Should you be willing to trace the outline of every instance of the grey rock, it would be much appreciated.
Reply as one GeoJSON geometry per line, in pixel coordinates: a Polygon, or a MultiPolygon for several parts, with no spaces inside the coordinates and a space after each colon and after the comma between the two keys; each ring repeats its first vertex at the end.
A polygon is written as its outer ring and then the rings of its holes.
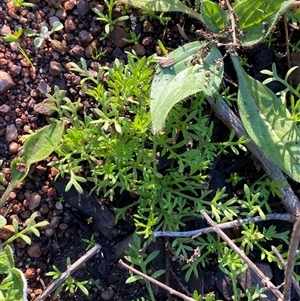
{"type": "Polygon", "coordinates": [[[34,106],[34,110],[35,112],[46,116],[50,116],[53,115],[54,111],[48,108],[47,108],[46,104],[49,103],[53,104],[53,102],[48,99],[43,100],[41,103],[39,103],[35,104],[34,106]]]}
{"type": "Polygon", "coordinates": [[[18,132],[16,127],[15,124],[11,124],[6,127],[6,141],[9,142],[10,142],[17,139],[18,135],[18,132]]]}
{"type": "Polygon", "coordinates": [[[90,43],[93,39],[93,38],[92,34],[85,30],[83,30],[79,32],[79,39],[80,43],[84,45],[90,43]]]}
{"type": "Polygon", "coordinates": [[[123,41],[123,38],[128,39],[130,39],[130,35],[129,33],[125,31],[125,29],[119,26],[115,26],[113,31],[111,33],[111,37],[116,47],[120,47],[121,48],[125,47],[127,43],[123,41]]]}
{"type": "Polygon", "coordinates": [[[15,84],[12,78],[7,72],[3,71],[0,70],[0,94],[3,94],[14,86],[15,84]]]}
{"type": "Polygon", "coordinates": [[[88,2],[83,0],[79,0],[77,4],[77,10],[78,16],[84,17],[82,16],[84,16],[88,13],[90,9],[89,4],[88,2]]]}
{"type": "Polygon", "coordinates": [[[83,47],[79,45],[75,45],[70,51],[70,54],[75,57],[78,58],[80,58],[84,56],[84,49],[83,47]]]}
{"type": "Polygon", "coordinates": [[[7,25],[2,25],[4,26],[0,27],[0,35],[5,36],[11,34],[11,30],[9,26],[7,25]]]}
{"type": "Polygon", "coordinates": [[[65,19],[64,27],[66,32],[69,32],[67,33],[74,31],[76,27],[75,28],[75,24],[73,20],[71,19],[67,19],[66,21],[65,19]]]}
{"type": "Polygon", "coordinates": [[[38,85],[37,90],[42,94],[50,93],[51,92],[51,88],[46,82],[42,80],[38,85]]]}
{"type": "Polygon", "coordinates": [[[54,76],[60,76],[62,72],[63,69],[60,63],[55,61],[51,61],[50,63],[49,70],[49,75],[54,76]]]}
{"type": "Polygon", "coordinates": [[[52,27],[55,22],[59,21],[59,18],[55,16],[51,16],[50,18],[49,16],[49,22],[51,26],[52,27]]]}
{"type": "Polygon", "coordinates": [[[0,113],[5,114],[9,112],[11,108],[9,108],[11,107],[5,104],[4,104],[0,106],[0,113]]]}
{"type": "Polygon", "coordinates": [[[8,65],[10,73],[12,77],[18,77],[16,76],[20,75],[21,71],[22,71],[22,67],[20,65],[12,64],[14,63],[9,63],[9,65],[8,65]]]}

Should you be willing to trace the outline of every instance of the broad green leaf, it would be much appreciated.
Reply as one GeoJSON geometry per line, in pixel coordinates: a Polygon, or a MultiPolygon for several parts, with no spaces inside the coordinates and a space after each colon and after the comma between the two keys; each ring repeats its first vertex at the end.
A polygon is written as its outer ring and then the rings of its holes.
{"type": "Polygon", "coordinates": [[[253,45],[262,41],[266,36],[270,34],[280,15],[284,13],[289,7],[293,0],[281,1],[283,0],[274,0],[270,1],[262,0],[252,0],[250,3],[249,0],[242,0],[237,2],[233,9],[238,19],[237,26],[239,29],[243,31],[243,35],[237,37],[240,42],[245,46],[253,45]]]}
{"type": "Polygon", "coordinates": [[[202,2],[201,9],[201,13],[203,20],[204,24],[214,33],[219,33],[226,26],[227,22],[227,17],[226,13],[222,10],[220,6],[212,1],[205,0],[202,2]]]}
{"type": "Polygon", "coordinates": [[[0,203],[1,206],[6,200],[9,194],[18,183],[24,179],[27,175],[29,171],[31,164],[38,162],[46,158],[54,151],[58,144],[63,134],[64,128],[63,120],[54,124],[46,126],[41,129],[29,137],[26,141],[24,145],[24,154],[22,158],[16,158],[12,160],[11,167],[11,181],[9,185],[1,198],[0,203]]]}
{"type": "Polygon", "coordinates": [[[213,45],[210,51],[205,58],[201,58],[200,53],[204,44],[203,42],[196,41],[183,46],[170,53],[168,57],[174,58],[176,63],[172,66],[167,68],[159,67],[154,77],[151,88],[151,100],[150,104],[152,124],[154,133],[162,129],[168,113],[173,106],[180,101],[202,90],[207,95],[213,95],[218,89],[222,79],[223,73],[223,67],[222,56],[218,49],[213,45]]]}
{"type": "Polygon", "coordinates": [[[62,121],[51,125],[46,126],[41,129],[27,139],[24,146],[24,154],[21,160],[29,165],[40,161],[46,158],[54,151],[58,144],[63,134],[64,129],[64,125],[62,121]]]}
{"type": "Polygon", "coordinates": [[[263,84],[250,77],[243,69],[237,57],[231,57],[238,76],[239,85],[238,98],[238,106],[242,122],[248,134],[253,141],[269,159],[293,179],[300,183],[300,132],[295,122],[290,118],[290,114],[281,101],[274,93],[263,84]]]}
{"type": "MultiPolygon", "coordinates": [[[[27,282],[22,271],[16,268],[12,268],[11,271],[11,273],[13,281],[13,285],[10,289],[11,292],[13,291],[14,293],[14,300],[17,301],[23,301],[27,300],[27,282]]],[[[10,295],[11,297],[11,293],[10,292],[10,295]]]]}
{"type": "Polygon", "coordinates": [[[129,5],[142,8],[144,7],[148,7],[153,9],[153,11],[174,12],[186,13],[201,21],[202,21],[202,18],[200,14],[188,7],[178,0],[121,0],[121,3],[122,2],[129,5]]]}

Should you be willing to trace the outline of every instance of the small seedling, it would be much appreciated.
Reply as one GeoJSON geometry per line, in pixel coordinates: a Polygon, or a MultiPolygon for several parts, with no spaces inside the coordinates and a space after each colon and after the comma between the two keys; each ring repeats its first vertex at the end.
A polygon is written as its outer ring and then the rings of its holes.
{"type": "Polygon", "coordinates": [[[23,29],[21,27],[13,33],[5,36],[4,38],[3,36],[4,41],[8,43],[15,42],[20,52],[26,60],[32,67],[33,65],[30,59],[25,51],[21,46],[19,42],[19,38],[21,37],[23,33],[23,29]]]}
{"type": "Polygon", "coordinates": [[[12,0],[13,5],[17,8],[22,7],[29,7],[31,8],[35,7],[35,4],[27,2],[23,0],[12,0]]]}
{"type": "Polygon", "coordinates": [[[94,246],[95,246],[96,242],[94,236],[94,235],[93,233],[90,239],[83,239],[81,240],[89,245],[86,247],[86,250],[88,250],[94,246]]]}
{"type": "Polygon", "coordinates": [[[135,32],[131,31],[129,31],[130,37],[130,39],[123,38],[123,41],[127,43],[132,44],[130,43],[136,44],[138,43],[140,38],[141,38],[141,34],[136,35],[135,32]]]}
{"type": "MultiPolygon", "coordinates": [[[[28,225],[21,231],[19,231],[19,226],[17,220],[13,218],[13,224],[14,234],[8,239],[0,244],[0,275],[1,279],[0,288],[0,292],[1,300],[12,301],[20,301],[27,300],[27,284],[26,280],[22,271],[16,268],[15,269],[15,264],[12,250],[9,244],[18,238],[23,239],[27,244],[31,244],[31,239],[28,235],[28,233],[32,233],[39,237],[40,235],[38,228],[44,227],[49,223],[46,221],[44,221],[37,223],[34,221],[38,213],[33,213],[29,219],[28,225]]],[[[2,216],[0,216],[0,228],[6,226],[7,220],[2,216]]]]}
{"type": "Polygon", "coordinates": [[[55,21],[57,22],[54,22],[51,30],[49,31],[47,27],[46,26],[42,26],[40,30],[40,33],[37,33],[33,30],[29,28],[25,30],[25,35],[29,37],[37,36],[36,37],[34,40],[34,43],[35,47],[39,48],[42,44],[44,40],[49,40],[51,43],[56,45],[55,41],[51,39],[50,35],[55,32],[60,30],[63,29],[63,24],[59,21],[55,21]]]}
{"type": "Polygon", "coordinates": [[[13,13],[18,9],[22,7],[34,8],[35,4],[27,2],[26,2],[23,0],[11,0],[7,2],[7,5],[9,14],[13,13]]]}
{"type": "Polygon", "coordinates": [[[102,49],[98,49],[96,46],[95,48],[91,56],[91,57],[93,60],[97,60],[102,57],[106,55],[106,50],[102,51],[102,49]]]}
{"type": "Polygon", "coordinates": [[[98,16],[97,20],[106,23],[104,30],[105,31],[101,39],[103,39],[102,40],[106,38],[114,28],[115,25],[119,22],[127,20],[129,18],[126,14],[124,17],[124,15],[115,19],[113,19],[113,9],[117,2],[114,0],[104,0],[105,5],[107,6],[108,12],[107,14],[106,14],[102,12],[98,9],[96,8],[92,8],[92,9],[98,16]]]}
{"type": "MultiPolygon", "coordinates": [[[[55,290],[54,296],[56,297],[63,289],[66,293],[68,291],[71,293],[75,293],[78,287],[86,296],[90,295],[88,289],[84,286],[89,282],[88,280],[82,281],[75,280],[72,276],[68,276],[64,282],[55,290]]],[[[52,265],[53,270],[47,273],[46,272],[46,276],[52,276],[53,280],[55,280],[59,278],[62,274],[62,272],[54,265],[52,265]]],[[[69,256],[66,260],[66,265],[70,267],[71,263],[69,256]]]]}
{"type": "Polygon", "coordinates": [[[160,24],[164,26],[167,22],[171,20],[171,17],[166,17],[164,14],[164,12],[162,12],[158,15],[153,9],[150,4],[141,7],[143,12],[141,18],[140,16],[140,21],[144,21],[146,19],[154,20],[158,20],[160,23],[160,24]]]}

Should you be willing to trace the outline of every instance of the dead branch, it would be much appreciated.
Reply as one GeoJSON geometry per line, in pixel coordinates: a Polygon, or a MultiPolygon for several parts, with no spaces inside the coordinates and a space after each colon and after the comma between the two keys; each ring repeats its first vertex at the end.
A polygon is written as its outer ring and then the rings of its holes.
{"type": "Polygon", "coordinates": [[[259,276],[262,281],[263,284],[275,294],[278,298],[282,299],[283,295],[274,285],[254,263],[235,245],[232,241],[218,226],[208,215],[204,210],[200,210],[201,213],[207,221],[214,229],[217,234],[222,238],[231,249],[235,251],[246,264],[259,276]]]}
{"type": "Polygon", "coordinates": [[[167,291],[171,294],[188,301],[196,301],[195,299],[187,296],[162,283],[151,277],[141,272],[130,266],[125,263],[120,259],[119,262],[120,265],[138,275],[141,276],[150,282],[158,286],[159,286],[167,291]]]}
{"type": "MultiPolygon", "coordinates": [[[[231,228],[238,227],[244,224],[248,224],[251,222],[259,222],[269,220],[280,220],[289,222],[293,223],[294,217],[295,216],[288,213],[277,213],[275,214],[267,214],[263,220],[260,216],[249,218],[236,220],[220,224],[217,225],[221,229],[226,229],[231,228]]],[[[193,240],[195,238],[206,233],[212,232],[214,231],[213,227],[208,227],[204,228],[190,231],[184,231],[180,232],[176,231],[158,231],[153,233],[155,237],[161,237],[159,236],[170,237],[192,237],[193,240]]]]}
{"type": "Polygon", "coordinates": [[[37,298],[37,301],[42,301],[44,300],[58,287],[70,276],[85,262],[100,251],[101,246],[97,243],[96,245],[74,263],[72,265],[68,266],[66,272],[62,273],[60,277],[50,284],[42,294],[42,295],[37,298]]]}
{"type": "MultiPolygon", "coordinates": [[[[276,165],[269,160],[253,142],[251,142],[245,145],[247,148],[253,155],[261,164],[266,173],[272,181],[277,181],[281,180],[283,184],[288,186],[288,188],[280,188],[282,202],[286,210],[294,216],[291,222],[296,222],[296,217],[300,215],[300,203],[298,198],[292,190],[283,173],[276,165]]],[[[230,129],[235,130],[236,135],[237,137],[248,136],[240,120],[230,108],[224,100],[217,100],[212,97],[208,97],[208,101],[212,109],[217,117],[230,129]]]]}

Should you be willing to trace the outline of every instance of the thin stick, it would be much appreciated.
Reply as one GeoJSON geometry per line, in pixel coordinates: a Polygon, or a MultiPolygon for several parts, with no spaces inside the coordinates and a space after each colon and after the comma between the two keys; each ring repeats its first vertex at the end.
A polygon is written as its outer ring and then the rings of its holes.
{"type": "Polygon", "coordinates": [[[168,291],[169,293],[188,301],[196,301],[195,299],[187,296],[171,288],[151,277],[141,272],[130,266],[125,263],[120,259],[119,262],[119,264],[127,269],[140,276],[141,276],[150,282],[168,291]]]}
{"type": "Polygon", "coordinates": [[[283,294],[279,291],[264,273],[240,250],[232,241],[218,226],[208,215],[204,210],[200,210],[201,213],[207,221],[214,229],[217,234],[225,241],[228,246],[238,254],[249,267],[250,268],[261,278],[263,284],[273,292],[277,297],[282,299],[283,298],[283,294]]]}
{"type": "MultiPolygon", "coordinates": [[[[271,246],[271,248],[281,263],[283,267],[283,268],[286,272],[287,267],[286,266],[287,264],[286,263],[279,252],[275,246],[271,246]]],[[[292,276],[292,283],[297,293],[298,293],[298,297],[300,297],[300,288],[299,284],[294,276],[292,276]]]]}
{"type": "Polygon", "coordinates": [[[288,69],[292,68],[291,67],[290,53],[289,44],[290,41],[289,36],[287,20],[286,18],[286,14],[283,14],[284,28],[285,32],[286,48],[287,61],[288,65],[288,69]]]}
{"type": "Polygon", "coordinates": [[[238,44],[237,38],[236,35],[236,30],[235,17],[234,12],[230,4],[229,0],[226,0],[226,4],[230,15],[231,28],[233,41],[232,39],[232,41],[234,46],[237,46],[238,44]]]}
{"type": "MultiPolygon", "coordinates": [[[[266,173],[272,181],[282,181],[282,184],[287,186],[289,188],[280,188],[281,195],[281,199],[284,206],[288,213],[290,213],[295,216],[290,222],[296,222],[296,217],[300,215],[300,203],[298,197],[297,197],[287,181],[282,171],[266,157],[258,147],[252,142],[245,144],[247,148],[253,155],[261,164],[266,173]]],[[[212,97],[206,97],[209,103],[216,116],[230,129],[235,130],[236,137],[248,136],[240,120],[229,107],[224,100],[220,99],[217,100],[212,97]]]]}
{"type": "Polygon", "coordinates": [[[300,217],[299,217],[294,225],[293,230],[291,236],[288,254],[288,258],[286,268],[285,278],[284,291],[284,301],[288,301],[290,298],[291,291],[291,287],[293,272],[296,258],[299,245],[300,237],[300,217]]]}
{"type": "Polygon", "coordinates": [[[62,273],[60,277],[50,284],[42,294],[42,295],[35,300],[39,301],[43,301],[44,300],[59,286],[70,276],[85,262],[100,251],[101,245],[97,244],[92,248],[74,263],[72,265],[68,266],[66,272],[62,273]]]}
{"type": "MultiPolygon", "coordinates": [[[[294,216],[288,213],[284,213],[282,214],[276,213],[278,214],[267,214],[263,220],[260,216],[244,219],[240,219],[233,221],[220,224],[217,225],[221,229],[225,229],[237,227],[252,222],[259,222],[269,220],[280,220],[287,221],[293,223],[294,217],[294,216]]],[[[158,231],[153,233],[155,237],[162,237],[160,236],[169,237],[192,237],[192,240],[193,239],[201,235],[207,233],[212,232],[214,231],[213,227],[208,227],[204,228],[190,231],[174,232],[176,231],[158,231]]]]}

